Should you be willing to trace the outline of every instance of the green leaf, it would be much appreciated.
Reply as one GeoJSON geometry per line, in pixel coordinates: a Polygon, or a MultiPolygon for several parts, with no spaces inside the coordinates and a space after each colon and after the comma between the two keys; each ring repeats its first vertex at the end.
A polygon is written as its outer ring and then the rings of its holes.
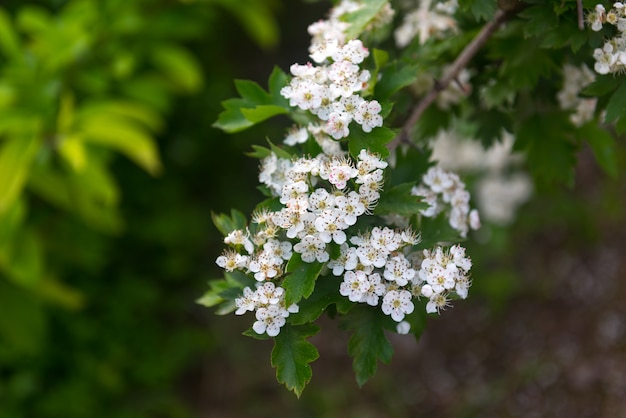
{"type": "Polygon", "coordinates": [[[493,0],[460,0],[459,3],[461,10],[468,11],[472,13],[476,20],[489,20],[495,13],[497,9],[497,2],[493,0]]]}
{"type": "Polygon", "coordinates": [[[250,37],[254,41],[260,46],[264,48],[270,48],[276,45],[279,38],[278,25],[275,19],[269,3],[252,0],[239,0],[235,1],[221,0],[218,2],[230,11],[250,37]]]}
{"type": "Polygon", "coordinates": [[[97,114],[84,119],[78,132],[87,141],[96,144],[111,148],[124,154],[149,173],[154,176],[159,174],[162,169],[157,147],[156,142],[146,131],[143,127],[124,118],[115,117],[104,114],[97,114]]]}
{"type": "Polygon", "coordinates": [[[230,218],[227,214],[217,214],[213,213],[211,214],[213,222],[217,229],[225,236],[235,230],[241,230],[245,228],[247,224],[246,218],[244,214],[239,211],[232,209],[230,218]]]}
{"type": "Polygon", "coordinates": [[[279,105],[285,108],[289,108],[289,101],[280,94],[280,90],[288,84],[288,75],[276,66],[273,70],[269,78],[268,82],[268,86],[269,92],[272,97],[272,103],[279,105]]]}
{"type": "Polygon", "coordinates": [[[616,146],[614,138],[605,130],[600,127],[594,122],[591,122],[581,127],[577,132],[580,136],[580,139],[587,141],[591,147],[597,162],[604,171],[615,180],[618,176],[618,163],[616,146]]]}
{"type": "Polygon", "coordinates": [[[386,127],[379,127],[375,128],[369,133],[363,132],[360,128],[355,126],[350,132],[349,141],[349,148],[350,154],[356,157],[363,148],[379,155],[383,158],[385,158],[389,155],[389,151],[385,145],[391,141],[395,136],[396,132],[386,127]]]}
{"type": "Polygon", "coordinates": [[[221,112],[213,126],[229,133],[235,133],[246,129],[273,116],[280,114],[285,114],[289,112],[288,102],[280,95],[281,84],[286,83],[286,75],[276,68],[270,76],[269,84],[271,94],[267,92],[255,82],[247,80],[235,80],[235,88],[242,98],[234,98],[223,101],[222,105],[225,110],[221,112]]]}
{"type": "Polygon", "coordinates": [[[0,214],[7,210],[19,196],[21,192],[28,175],[30,167],[36,155],[39,145],[37,137],[34,135],[15,136],[7,139],[0,143],[0,214]]]}
{"type": "Polygon", "coordinates": [[[314,292],[306,299],[301,300],[298,304],[299,306],[299,313],[289,315],[289,321],[295,325],[299,325],[314,322],[326,309],[329,305],[333,304],[338,305],[338,311],[347,312],[354,304],[339,293],[339,289],[341,282],[341,277],[323,276],[317,279],[314,292]]]}
{"type": "Polygon", "coordinates": [[[382,313],[379,308],[361,305],[358,305],[342,318],[342,326],[353,331],[348,344],[348,352],[353,358],[353,368],[355,372],[357,382],[361,387],[376,373],[378,360],[387,363],[390,361],[393,354],[393,348],[384,333],[384,329],[395,329],[395,323],[387,316],[382,313]]]}
{"type": "Polygon", "coordinates": [[[403,65],[397,62],[393,62],[392,64],[381,71],[382,77],[377,83],[375,89],[375,96],[381,100],[387,99],[401,89],[412,84],[416,81],[420,67],[421,66],[417,64],[403,65]]]}
{"type": "Polygon", "coordinates": [[[200,89],[203,83],[202,70],[199,64],[194,56],[182,47],[172,44],[167,45],[163,44],[159,44],[153,51],[152,56],[153,63],[161,70],[173,85],[187,92],[194,92],[200,89]]]}
{"type": "Polygon", "coordinates": [[[596,74],[595,80],[584,88],[581,93],[582,95],[587,96],[602,96],[612,92],[616,90],[619,86],[623,84],[623,79],[616,77],[612,74],[608,75],[602,75],[596,74]]]}
{"type": "Polygon", "coordinates": [[[389,0],[364,0],[360,8],[354,12],[345,14],[340,18],[350,24],[349,28],[344,32],[349,39],[357,38],[363,31],[368,24],[372,21],[389,0]]]}
{"type": "Polygon", "coordinates": [[[306,339],[316,334],[320,328],[312,324],[297,326],[288,325],[283,326],[280,332],[275,338],[275,344],[271,356],[271,364],[276,370],[276,374],[277,380],[300,397],[306,385],[310,380],[312,376],[312,370],[309,364],[318,358],[319,354],[316,348],[306,339]]]}
{"type": "Polygon", "coordinates": [[[426,203],[421,201],[421,197],[411,195],[411,190],[415,183],[406,183],[395,186],[383,192],[377,205],[374,211],[374,215],[384,215],[392,213],[396,213],[405,216],[411,216],[416,214],[421,210],[426,209],[430,206],[426,203]]]}
{"type": "Polygon", "coordinates": [[[41,302],[38,297],[31,292],[26,291],[3,280],[0,280],[0,304],[3,310],[3,315],[0,315],[0,340],[6,345],[14,349],[22,355],[29,356],[39,353],[44,346],[46,325],[46,316],[41,302]]]}
{"type": "Polygon", "coordinates": [[[6,55],[13,56],[19,54],[20,48],[20,44],[18,36],[15,31],[12,23],[10,17],[7,12],[0,8],[0,48],[6,55]]]}
{"type": "Polygon", "coordinates": [[[626,115],[626,82],[622,82],[618,89],[613,93],[608,103],[606,108],[606,112],[605,121],[608,123],[615,121],[622,118],[626,115]]]}
{"type": "Polygon", "coordinates": [[[212,307],[220,304],[224,302],[225,300],[221,295],[222,292],[231,288],[231,284],[226,281],[227,280],[221,279],[223,280],[210,280],[209,285],[210,289],[200,298],[195,302],[206,307],[212,307]]]}
{"type": "Polygon", "coordinates": [[[307,263],[303,261],[299,253],[293,253],[286,267],[286,271],[287,275],[284,280],[282,286],[285,290],[285,302],[286,306],[297,303],[303,298],[307,298],[312,294],[315,287],[316,280],[320,273],[324,264],[319,262],[307,263]]]}
{"type": "Polygon", "coordinates": [[[288,110],[283,107],[274,105],[261,105],[251,109],[244,108],[240,109],[242,114],[246,119],[254,124],[258,123],[277,115],[282,114],[287,114],[288,110]]]}
{"type": "Polygon", "coordinates": [[[515,133],[516,141],[513,149],[526,151],[528,164],[536,179],[546,183],[560,183],[572,186],[574,178],[574,170],[576,163],[576,146],[573,142],[574,130],[565,113],[555,112],[546,112],[541,114],[536,114],[525,120],[521,121],[515,133]]]}
{"type": "Polygon", "coordinates": [[[423,249],[427,249],[445,243],[457,243],[463,241],[459,234],[459,231],[451,227],[446,213],[442,213],[434,218],[422,217],[419,227],[422,239],[416,246],[416,248],[423,249]]]}

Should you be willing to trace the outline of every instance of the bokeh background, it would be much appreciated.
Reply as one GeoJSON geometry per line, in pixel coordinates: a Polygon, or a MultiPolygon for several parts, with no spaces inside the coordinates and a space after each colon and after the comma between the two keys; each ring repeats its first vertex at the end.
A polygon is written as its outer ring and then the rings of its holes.
{"type": "MultiPolygon", "coordinates": [[[[331,320],[321,319],[322,332],[313,338],[321,356],[313,365],[313,379],[299,400],[276,382],[270,363],[271,343],[241,336],[250,324],[250,317],[220,316],[194,303],[221,272],[213,262],[222,249],[221,237],[211,223],[211,212],[226,212],[234,207],[248,214],[262,196],[256,189],[258,162],[243,154],[267,138],[280,139],[287,120],[275,119],[259,128],[231,136],[211,127],[221,109],[220,102],[236,95],[232,79],[253,79],[263,86],[273,67],[307,61],[307,24],[324,17],[330,3],[283,0],[45,0],[2,2],[0,44],[5,45],[0,63],[0,104],[6,113],[18,104],[60,130],[57,118],[68,91],[77,105],[93,99],[136,99],[163,120],[151,137],[158,145],[162,169],[152,171],[117,152],[93,157],[112,178],[118,199],[103,212],[85,212],[55,200],[37,180],[29,180],[19,196],[28,209],[18,226],[2,217],[0,235],[0,318],[0,418],[148,418],[297,416],[302,417],[553,417],[626,417],[626,184],[622,168],[617,179],[606,178],[587,148],[580,151],[574,188],[536,188],[532,197],[517,210],[515,220],[508,226],[488,225],[466,245],[475,263],[470,298],[432,319],[421,339],[390,335],[396,352],[390,365],[380,365],[377,375],[361,389],[356,385],[346,347],[349,336],[331,320]],[[15,27],[28,62],[45,67],[45,72],[32,74],[14,64],[5,27],[15,27]],[[33,250],[17,270],[10,266],[10,249],[27,236],[33,250]],[[114,225],[97,219],[115,215],[114,225]]],[[[37,158],[54,151],[58,143],[44,141],[37,158]]],[[[620,168],[624,167],[626,148],[623,139],[618,144],[620,168]]],[[[49,156],[41,166],[58,170],[61,163],[49,156]]]]}

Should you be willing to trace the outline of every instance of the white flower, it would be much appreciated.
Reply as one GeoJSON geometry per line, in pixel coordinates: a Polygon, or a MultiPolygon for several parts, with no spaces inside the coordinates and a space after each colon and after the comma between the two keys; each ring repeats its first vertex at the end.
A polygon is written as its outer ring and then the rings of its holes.
{"type": "Polygon", "coordinates": [[[298,243],[294,245],[293,250],[301,255],[302,260],[308,263],[312,263],[316,260],[319,262],[326,262],[329,258],[329,254],[325,250],[326,244],[317,236],[307,235],[298,243]]]}
{"type": "Polygon", "coordinates": [[[328,121],[325,126],[324,131],[335,139],[339,139],[347,137],[349,134],[349,130],[348,126],[352,119],[350,115],[344,113],[334,112],[329,115],[328,121]]]}
{"type": "Polygon", "coordinates": [[[353,302],[359,302],[370,287],[370,284],[364,272],[359,270],[355,271],[347,271],[344,276],[344,280],[340,286],[340,294],[348,297],[349,300],[353,302]]]}
{"type": "Polygon", "coordinates": [[[259,334],[267,333],[268,336],[273,337],[277,336],[280,332],[280,328],[284,325],[286,321],[279,307],[275,306],[270,306],[266,308],[259,308],[256,313],[257,320],[252,327],[255,332],[259,334]]]}
{"type": "Polygon", "coordinates": [[[235,305],[238,309],[235,312],[236,315],[241,315],[248,311],[254,311],[256,308],[255,294],[249,287],[245,287],[243,291],[243,296],[235,299],[235,305]]]}
{"type": "Polygon", "coordinates": [[[447,296],[442,293],[437,293],[432,296],[427,304],[426,309],[427,313],[439,313],[440,309],[444,309],[449,306],[447,296]]]}
{"type": "Polygon", "coordinates": [[[415,276],[416,272],[415,270],[411,268],[409,261],[401,254],[397,255],[388,260],[385,267],[384,278],[389,281],[394,282],[400,286],[406,285],[415,276]]]}
{"type": "Polygon", "coordinates": [[[372,273],[367,278],[369,284],[368,288],[364,293],[359,302],[364,302],[371,306],[378,306],[379,297],[385,295],[386,288],[382,281],[381,276],[377,273],[372,273]]]}
{"type": "Polygon", "coordinates": [[[381,127],[383,123],[383,119],[379,114],[381,110],[380,104],[375,100],[369,102],[365,101],[359,104],[357,111],[354,116],[354,120],[359,124],[360,124],[364,132],[370,132],[375,127],[381,127]]]}
{"type": "Polygon", "coordinates": [[[384,296],[381,308],[384,314],[391,316],[394,321],[399,322],[403,320],[405,315],[413,312],[414,306],[411,300],[411,292],[404,290],[391,290],[384,296]]]}

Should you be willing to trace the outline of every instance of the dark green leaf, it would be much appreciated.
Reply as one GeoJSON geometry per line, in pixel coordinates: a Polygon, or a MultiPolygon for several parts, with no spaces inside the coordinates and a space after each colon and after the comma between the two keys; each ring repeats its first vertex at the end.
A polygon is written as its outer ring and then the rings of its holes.
{"type": "Polygon", "coordinates": [[[618,165],[616,145],[613,137],[605,130],[592,122],[583,126],[577,131],[580,135],[580,139],[585,140],[590,144],[596,160],[602,169],[610,176],[615,179],[618,177],[618,165]]]}
{"type": "Polygon", "coordinates": [[[393,348],[384,334],[384,329],[391,329],[395,330],[395,322],[389,317],[383,314],[379,308],[362,305],[358,305],[342,318],[342,326],[353,331],[348,344],[348,352],[353,358],[353,368],[355,372],[357,382],[361,387],[376,373],[378,360],[387,363],[390,361],[393,353],[393,348]]]}
{"type": "Polygon", "coordinates": [[[626,82],[622,82],[618,89],[613,94],[610,99],[608,103],[606,109],[605,122],[612,122],[617,120],[626,116],[626,82]]]}
{"type": "Polygon", "coordinates": [[[307,339],[315,334],[319,331],[319,327],[311,324],[298,326],[294,326],[287,324],[282,328],[280,332],[275,338],[275,344],[271,356],[271,362],[276,371],[277,380],[282,383],[299,397],[312,376],[312,370],[309,364],[318,358],[319,354],[316,348],[307,339]]]}
{"type": "Polygon", "coordinates": [[[298,303],[303,298],[307,298],[312,294],[315,287],[316,280],[320,273],[324,264],[319,262],[307,263],[303,261],[298,253],[293,254],[286,267],[286,271],[287,275],[282,286],[285,290],[285,304],[288,306],[294,303],[298,303]]]}
{"type": "Polygon", "coordinates": [[[379,154],[382,158],[386,158],[389,154],[389,150],[384,146],[395,137],[396,132],[386,127],[381,127],[375,128],[369,133],[363,132],[360,128],[355,126],[351,129],[349,139],[349,148],[350,154],[356,157],[362,149],[366,149],[374,153],[379,154]]]}
{"type": "Polygon", "coordinates": [[[584,88],[581,94],[587,96],[602,96],[612,92],[619,87],[622,83],[622,79],[613,75],[598,75],[597,73],[595,80],[584,88]]]}
{"type": "Polygon", "coordinates": [[[377,83],[375,89],[375,96],[381,100],[387,99],[401,89],[414,83],[417,78],[420,66],[418,64],[402,65],[397,62],[393,62],[390,66],[386,67],[381,71],[382,77],[377,83]]]}
{"type": "Polygon", "coordinates": [[[351,24],[345,32],[346,36],[350,39],[358,37],[364,29],[376,16],[389,0],[364,0],[360,8],[354,12],[342,16],[343,20],[351,24]]]}
{"type": "Polygon", "coordinates": [[[240,212],[232,208],[230,217],[225,214],[218,214],[212,213],[212,220],[216,227],[224,236],[228,235],[232,231],[245,228],[246,224],[247,224],[245,216],[240,212]]]}
{"type": "Polygon", "coordinates": [[[293,325],[299,325],[313,322],[320,316],[329,305],[334,304],[340,305],[343,308],[338,310],[345,312],[353,303],[339,293],[339,287],[342,280],[340,277],[329,276],[318,278],[314,291],[309,298],[300,301],[299,306],[299,312],[295,314],[290,315],[289,320],[293,325]]]}
{"type": "Polygon", "coordinates": [[[417,214],[421,210],[426,209],[430,206],[426,203],[422,202],[420,197],[411,195],[411,190],[415,184],[415,182],[401,184],[384,191],[375,209],[374,214],[379,215],[383,215],[393,213],[399,214],[405,216],[409,216],[417,214]]]}

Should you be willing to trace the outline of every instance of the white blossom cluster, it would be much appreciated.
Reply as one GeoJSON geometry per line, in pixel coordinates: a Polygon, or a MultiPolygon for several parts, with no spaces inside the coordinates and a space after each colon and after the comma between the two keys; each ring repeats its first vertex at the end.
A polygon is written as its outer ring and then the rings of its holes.
{"type": "Polygon", "coordinates": [[[570,64],[566,64],[563,69],[564,79],[563,88],[557,94],[557,98],[562,109],[575,111],[570,116],[571,122],[578,127],[593,119],[594,114],[597,102],[597,98],[583,98],[579,97],[580,91],[595,80],[595,75],[584,64],[579,67],[574,66],[570,64]]]}
{"type": "Polygon", "coordinates": [[[456,30],[456,20],[452,17],[458,8],[458,0],[449,0],[441,2],[436,2],[433,8],[432,0],[420,0],[419,5],[416,9],[406,14],[402,24],[398,27],[394,33],[395,40],[398,47],[402,48],[407,46],[418,35],[420,44],[424,44],[431,36],[438,36],[447,31],[452,30],[456,30]]]}
{"type": "Polygon", "coordinates": [[[618,32],[616,36],[610,39],[606,40],[602,48],[596,48],[593,53],[595,61],[594,68],[596,72],[600,74],[619,73],[626,70],[626,4],[621,2],[615,2],[612,8],[607,12],[604,6],[599,4],[590,12],[586,16],[587,22],[593,31],[600,31],[605,23],[615,26],[618,32]]]}
{"type": "Polygon", "coordinates": [[[238,309],[234,312],[238,315],[243,314],[248,311],[256,311],[255,315],[257,320],[252,327],[255,332],[259,334],[267,333],[268,336],[273,337],[279,334],[281,328],[286,322],[286,318],[292,313],[296,313],[300,310],[297,305],[293,304],[288,307],[285,306],[284,295],[285,290],[281,287],[277,287],[271,282],[258,283],[255,292],[248,287],[244,288],[242,297],[236,299],[235,303],[238,309]]]}
{"type": "Polygon", "coordinates": [[[472,195],[475,196],[480,213],[480,218],[498,225],[508,225],[513,221],[518,207],[529,199],[532,194],[532,182],[528,173],[519,168],[523,160],[520,155],[513,152],[514,137],[510,134],[504,133],[501,140],[492,145],[489,149],[484,149],[479,141],[462,137],[454,130],[441,130],[431,143],[433,151],[432,158],[441,168],[459,173],[470,173],[476,178],[472,195]]]}
{"type": "Polygon", "coordinates": [[[412,195],[418,196],[422,197],[424,202],[428,203],[429,207],[419,212],[426,217],[434,217],[445,210],[449,210],[448,216],[450,226],[459,232],[462,237],[466,237],[469,229],[477,229],[481,226],[478,213],[475,209],[471,210],[469,205],[470,193],[466,190],[465,185],[460,179],[457,174],[443,170],[440,166],[432,166],[422,178],[422,183],[412,189],[412,195]]]}
{"type": "MultiPolygon", "coordinates": [[[[256,291],[246,288],[242,297],[236,299],[237,315],[256,310],[256,320],[252,329],[259,334],[277,335],[289,314],[298,311],[298,305],[285,306],[283,288],[278,285],[284,276],[287,261],[297,252],[305,263],[326,263],[326,269],[336,276],[342,277],[339,292],[353,302],[377,306],[399,324],[398,332],[408,332],[407,324],[402,323],[406,315],[414,311],[413,297],[428,296],[427,312],[438,312],[447,305],[450,293],[455,292],[461,298],[466,297],[469,284],[468,273],[471,263],[464,255],[464,248],[456,246],[446,252],[440,247],[422,253],[413,249],[420,239],[410,227],[399,229],[375,226],[363,232],[354,227],[359,217],[371,213],[378,201],[383,183],[383,171],[388,164],[374,154],[362,149],[355,162],[346,155],[340,156],[320,154],[312,158],[303,157],[294,161],[278,157],[273,152],[263,159],[260,180],[279,200],[282,206],[279,210],[260,209],[254,213],[251,226],[243,230],[231,231],[223,241],[230,246],[215,262],[227,271],[238,270],[253,276],[258,282],[256,291]],[[338,254],[331,258],[330,244],[339,246],[338,254]],[[443,270],[436,268],[430,258],[442,265],[443,270]]],[[[441,191],[459,206],[462,183],[452,175],[436,175],[432,172],[425,180],[431,187],[443,180],[441,191]],[[457,183],[447,185],[448,177],[457,183]]]]}
{"type": "MultiPolygon", "coordinates": [[[[319,123],[311,123],[305,128],[296,128],[284,141],[289,145],[305,142],[311,133],[323,147],[329,147],[336,154],[338,149],[328,144],[328,135],[336,140],[349,136],[349,126],[352,121],[360,125],[364,132],[370,132],[373,128],[382,126],[381,105],[375,100],[367,101],[359,94],[367,88],[371,75],[368,70],[360,68],[360,64],[369,56],[369,51],[359,39],[346,40],[345,32],[349,24],[339,19],[345,14],[358,10],[363,5],[352,1],[343,1],[331,11],[329,19],[317,22],[309,26],[308,31],[313,37],[309,52],[312,59],[317,65],[310,63],[304,65],[294,64],[289,68],[293,77],[288,85],[281,89],[281,95],[289,100],[290,105],[310,112],[319,119],[319,123]]],[[[378,21],[390,20],[394,12],[389,8],[383,8],[388,12],[383,14],[378,21]]]]}

